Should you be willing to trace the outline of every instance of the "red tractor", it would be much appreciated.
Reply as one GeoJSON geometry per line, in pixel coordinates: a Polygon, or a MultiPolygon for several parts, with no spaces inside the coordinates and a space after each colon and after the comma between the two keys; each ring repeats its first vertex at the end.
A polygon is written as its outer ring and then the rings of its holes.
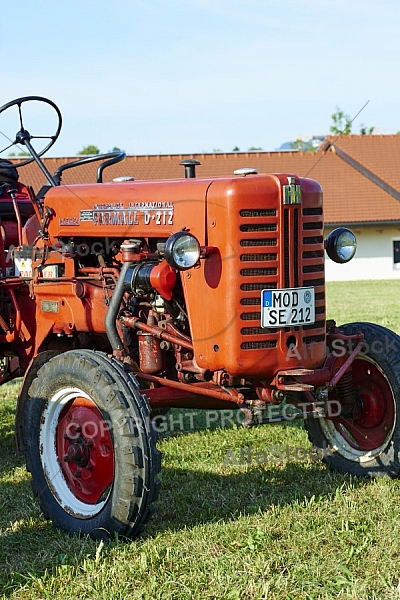
{"type": "Polygon", "coordinates": [[[195,178],[195,161],[184,161],[186,176],[178,180],[137,182],[123,177],[111,183],[101,183],[103,169],[125,155],[108,154],[66,164],[51,175],[40,157],[56,141],[61,129],[61,111],[48,99],[33,96],[16,99],[0,109],[17,111],[16,136],[4,150],[16,144],[24,147],[28,157],[15,164],[0,162],[0,206],[1,224],[0,337],[2,382],[23,375],[16,413],[16,439],[32,477],[32,485],[44,513],[58,528],[99,537],[138,535],[149,518],[159,490],[160,457],[152,415],[170,407],[241,409],[247,427],[270,423],[268,407],[280,404],[283,418],[291,406],[291,418],[303,418],[311,441],[332,468],[358,475],[399,475],[400,338],[385,328],[365,322],[339,326],[325,320],[324,252],[339,263],[352,259],[356,244],[353,233],[343,227],[333,231],[324,242],[322,190],[317,182],[289,174],[259,174],[248,168],[226,177],[195,178]],[[43,136],[35,136],[25,128],[24,110],[33,103],[43,103],[54,110],[58,120],[55,133],[45,138],[44,148],[36,150],[43,136]],[[101,161],[97,184],[62,186],[63,170],[96,160],[101,161]],[[19,181],[17,169],[35,159],[49,183],[36,192],[19,181]]]}

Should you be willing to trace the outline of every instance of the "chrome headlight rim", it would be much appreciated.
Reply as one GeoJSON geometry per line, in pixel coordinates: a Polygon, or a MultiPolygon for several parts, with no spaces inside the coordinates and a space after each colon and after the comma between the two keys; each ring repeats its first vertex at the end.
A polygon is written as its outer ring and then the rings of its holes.
{"type": "Polygon", "coordinates": [[[345,227],[340,227],[335,229],[330,233],[325,241],[325,247],[328,257],[333,261],[340,264],[345,264],[354,258],[357,246],[357,242],[355,234],[349,229],[345,227]]]}
{"type": "Polygon", "coordinates": [[[168,264],[173,268],[179,271],[184,271],[192,268],[199,262],[201,251],[200,243],[194,235],[186,231],[180,231],[168,237],[165,247],[165,258],[168,264]]]}

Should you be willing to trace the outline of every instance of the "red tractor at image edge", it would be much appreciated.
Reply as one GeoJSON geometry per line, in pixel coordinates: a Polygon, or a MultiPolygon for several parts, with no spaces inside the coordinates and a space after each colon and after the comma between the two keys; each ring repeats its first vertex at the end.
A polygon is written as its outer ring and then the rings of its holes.
{"type": "Polygon", "coordinates": [[[15,119],[15,139],[9,139],[3,153],[14,145],[24,149],[28,157],[12,162],[0,158],[0,327],[1,383],[23,376],[17,405],[15,428],[18,451],[22,452],[44,515],[64,531],[88,534],[95,538],[136,537],[149,519],[158,495],[161,464],[153,416],[172,407],[208,409],[242,409],[245,427],[267,425],[270,405],[280,405],[285,415],[303,419],[310,439],[327,464],[342,472],[361,475],[398,477],[400,470],[399,456],[400,344],[398,335],[383,327],[368,323],[335,324],[325,318],[325,250],[331,259],[342,264],[353,258],[357,244],[353,233],[342,226],[323,239],[323,202],[321,186],[313,180],[289,174],[260,174],[247,167],[223,177],[195,178],[196,160],[183,160],[181,180],[138,181],[122,176],[103,184],[103,169],[125,158],[124,152],[96,155],[62,165],[52,175],[40,158],[59,137],[62,120],[58,107],[48,99],[29,95],[3,105],[0,111],[15,119]],[[96,184],[62,185],[63,171],[99,160],[96,184]],[[55,112],[55,132],[31,131],[23,116],[35,106],[55,112]],[[34,159],[48,181],[39,191],[21,183],[19,169],[34,159]]]}

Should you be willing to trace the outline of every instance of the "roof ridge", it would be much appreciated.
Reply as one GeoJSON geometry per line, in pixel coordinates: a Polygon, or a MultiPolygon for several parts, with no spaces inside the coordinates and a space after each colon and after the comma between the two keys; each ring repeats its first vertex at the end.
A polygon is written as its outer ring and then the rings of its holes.
{"type": "MultiPolygon", "coordinates": [[[[338,148],[345,154],[346,154],[356,162],[360,164],[365,170],[370,172],[372,174],[379,179],[380,179],[386,183],[391,187],[393,187],[384,180],[379,174],[369,167],[363,162],[361,161],[359,157],[356,158],[353,153],[348,151],[348,149],[344,150],[342,148],[338,148]]],[[[331,144],[331,147],[335,148],[335,144],[331,144]]]]}
{"type": "Polygon", "coordinates": [[[376,173],[362,162],[354,157],[353,155],[346,151],[340,148],[336,149],[334,144],[331,145],[335,149],[337,156],[343,160],[353,168],[360,173],[369,180],[374,183],[397,200],[400,201],[400,190],[390,184],[382,177],[376,173]],[[350,161],[346,159],[350,157],[350,161]],[[356,166],[359,165],[361,169],[356,166]],[[369,174],[373,176],[371,178],[369,174]],[[336,151],[339,150],[340,152],[336,151]]]}

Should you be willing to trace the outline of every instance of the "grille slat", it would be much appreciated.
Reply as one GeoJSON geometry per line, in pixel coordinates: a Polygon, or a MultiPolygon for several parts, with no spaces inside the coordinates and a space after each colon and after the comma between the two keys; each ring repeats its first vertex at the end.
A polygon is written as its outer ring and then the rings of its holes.
{"type": "Polygon", "coordinates": [[[322,208],[320,207],[312,207],[310,208],[303,208],[303,216],[318,216],[322,215],[322,208]]]}
{"type": "Polygon", "coordinates": [[[303,257],[303,259],[313,259],[320,258],[324,256],[324,251],[322,250],[315,250],[311,251],[303,251],[302,255],[303,257]]]}
{"type": "Polygon", "coordinates": [[[243,247],[255,247],[272,246],[276,246],[277,244],[277,239],[275,238],[260,238],[258,239],[244,239],[240,241],[240,245],[243,247]]]}
{"type": "Polygon", "coordinates": [[[270,253],[266,254],[242,254],[240,258],[240,260],[244,262],[257,261],[273,261],[277,260],[277,254],[273,253],[270,253]]]}
{"type": "Polygon", "coordinates": [[[324,278],[321,278],[317,279],[313,279],[303,280],[303,286],[306,287],[310,287],[314,286],[315,287],[322,286],[326,283],[325,282],[324,278]]]}
{"type": "Polygon", "coordinates": [[[323,236],[308,236],[304,237],[303,238],[303,244],[305,245],[318,244],[322,244],[324,240],[323,241],[323,236]]]}
{"type": "Polygon", "coordinates": [[[257,327],[245,327],[241,329],[242,336],[243,335],[248,336],[261,335],[265,336],[266,334],[271,333],[276,334],[276,329],[270,328],[272,329],[257,327]]]}
{"type": "Polygon", "coordinates": [[[317,264],[315,265],[307,265],[303,266],[303,273],[309,273],[320,272],[324,270],[324,265],[322,264],[317,264]]]}
{"type": "Polygon", "coordinates": [[[276,217],[276,209],[244,209],[239,212],[241,217],[248,218],[257,218],[276,217]]]}
{"type": "Polygon", "coordinates": [[[277,231],[277,225],[275,224],[271,224],[264,223],[260,224],[249,224],[244,225],[244,224],[240,226],[240,231],[245,232],[258,232],[277,231]]]}
{"type": "Polygon", "coordinates": [[[303,230],[313,230],[322,229],[323,227],[323,226],[322,222],[303,222],[303,230]]]}
{"type": "Polygon", "coordinates": [[[321,328],[325,327],[325,321],[321,320],[320,321],[316,321],[314,324],[310,325],[305,325],[303,326],[303,330],[321,329],[321,328]]]}
{"type": "Polygon", "coordinates": [[[249,313],[242,313],[241,316],[241,320],[256,320],[260,321],[261,317],[261,312],[253,312],[249,313]]]}
{"type": "Polygon", "coordinates": [[[243,277],[250,277],[267,276],[271,275],[272,276],[277,274],[277,268],[247,268],[241,270],[240,273],[243,277]]]}
{"type": "Polygon", "coordinates": [[[246,306],[256,306],[261,305],[261,298],[259,297],[255,298],[242,298],[240,301],[241,305],[246,306]]]}
{"type": "Polygon", "coordinates": [[[277,340],[268,340],[264,341],[248,342],[243,342],[241,345],[241,349],[246,350],[255,350],[268,349],[272,349],[276,348],[277,344],[277,340]]]}
{"type": "Polygon", "coordinates": [[[241,288],[242,291],[260,291],[264,289],[277,289],[277,283],[263,282],[259,282],[261,283],[251,283],[241,284],[240,288],[241,288]]]}

